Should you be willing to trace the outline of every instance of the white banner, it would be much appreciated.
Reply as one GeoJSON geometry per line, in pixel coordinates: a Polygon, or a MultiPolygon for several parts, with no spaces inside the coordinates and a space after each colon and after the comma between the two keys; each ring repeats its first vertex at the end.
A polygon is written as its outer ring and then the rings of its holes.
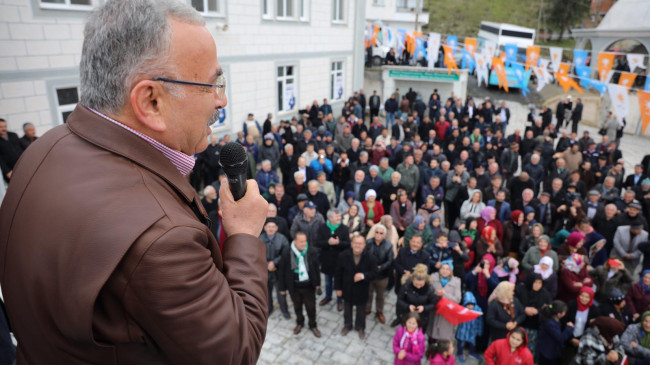
{"type": "Polygon", "coordinates": [[[337,99],[342,99],[344,90],[343,85],[343,76],[339,74],[335,76],[335,86],[334,84],[335,90],[335,96],[337,96],[337,99]]]}
{"type": "Polygon", "coordinates": [[[629,65],[630,71],[630,72],[634,72],[634,70],[638,67],[646,70],[646,66],[642,64],[644,60],[644,55],[642,54],[627,54],[627,60],[629,65]]]}
{"type": "Polygon", "coordinates": [[[559,70],[562,59],[562,48],[556,47],[549,47],[549,52],[550,50],[552,68],[554,72],[558,72],[559,70]]]}
{"type": "Polygon", "coordinates": [[[487,50],[483,49],[483,53],[477,55],[476,60],[476,75],[478,83],[478,86],[481,86],[482,81],[484,81],[487,88],[489,80],[488,77],[488,60],[492,58],[488,55],[487,50]]]}
{"type": "Polygon", "coordinates": [[[493,41],[486,41],[488,40],[484,41],[484,49],[487,50],[487,54],[488,54],[490,58],[495,56],[497,50],[496,43],[493,41]]]}
{"type": "Polygon", "coordinates": [[[292,110],[294,107],[296,102],[295,93],[295,87],[293,83],[285,82],[284,87],[283,110],[285,111],[292,110]]]}
{"type": "Polygon", "coordinates": [[[618,121],[622,123],[623,118],[627,116],[629,109],[629,98],[628,89],[624,86],[613,84],[608,84],[609,95],[618,121]]]}
{"type": "Polygon", "coordinates": [[[539,92],[542,90],[547,83],[548,78],[547,75],[549,73],[545,68],[541,67],[532,67],[533,71],[536,76],[537,80],[537,86],[536,90],[539,92]]]}
{"type": "Polygon", "coordinates": [[[433,69],[438,59],[441,36],[439,33],[429,33],[428,46],[428,68],[433,69]]]}

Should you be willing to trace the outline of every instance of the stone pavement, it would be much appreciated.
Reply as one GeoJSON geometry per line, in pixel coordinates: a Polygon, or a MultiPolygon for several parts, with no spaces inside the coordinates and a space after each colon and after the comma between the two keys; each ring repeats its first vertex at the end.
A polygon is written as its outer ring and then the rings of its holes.
{"type": "MultiPolygon", "coordinates": [[[[359,340],[357,332],[352,331],[345,337],[340,335],[343,325],[343,312],[337,312],[335,300],[323,307],[318,306],[318,302],[324,297],[317,297],[317,323],[323,337],[317,338],[306,328],[298,335],[293,335],[292,331],[295,325],[295,317],[290,299],[288,299],[290,311],[292,316],[291,320],[284,320],[277,305],[269,320],[266,338],[258,364],[369,364],[387,365],[394,363],[394,355],[392,349],[392,339],[396,329],[388,325],[395,317],[395,308],[396,294],[392,292],[387,295],[384,312],[388,323],[383,325],[376,321],[374,312],[366,317],[366,340],[359,340]]],[[[644,155],[650,153],[650,140],[640,136],[624,135],[621,148],[625,162],[626,173],[633,171],[634,164],[640,162],[644,155]]],[[[508,102],[508,106],[511,110],[511,122],[508,128],[508,135],[517,128],[524,130],[528,106],[513,102],[508,102]]],[[[601,142],[596,128],[579,126],[579,136],[582,136],[583,129],[587,129],[596,142],[601,142]]],[[[466,357],[466,364],[473,365],[478,362],[466,357]]]]}

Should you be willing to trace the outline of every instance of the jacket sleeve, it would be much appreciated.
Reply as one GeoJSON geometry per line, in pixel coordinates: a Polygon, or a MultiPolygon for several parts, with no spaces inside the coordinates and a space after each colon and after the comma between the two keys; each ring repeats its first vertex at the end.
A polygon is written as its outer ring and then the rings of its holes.
{"type": "Polygon", "coordinates": [[[343,277],[343,273],[344,269],[341,263],[341,254],[339,254],[335,271],[334,282],[334,286],[335,290],[342,290],[343,288],[343,282],[342,284],[343,277]]]}
{"type": "Polygon", "coordinates": [[[497,329],[506,330],[506,323],[501,321],[497,318],[498,314],[498,304],[496,301],[492,301],[488,307],[488,310],[486,316],[486,322],[489,327],[492,327],[497,329]]]}
{"type": "Polygon", "coordinates": [[[487,348],[484,354],[484,358],[485,362],[486,365],[497,365],[495,358],[497,358],[496,347],[499,343],[495,341],[487,348]]]}
{"type": "Polygon", "coordinates": [[[388,252],[388,256],[386,261],[379,266],[381,266],[380,271],[383,271],[387,269],[392,265],[393,265],[394,259],[394,254],[392,249],[391,248],[388,252]]]}
{"type": "Polygon", "coordinates": [[[622,258],[627,254],[626,250],[623,247],[623,243],[624,238],[623,238],[621,230],[617,229],[613,240],[613,248],[617,255],[622,258]]]}
{"type": "Polygon", "coordinates": [[[369,266],[370,270],[368,271],[363,272],[364,278],[364,280],[371,281],[375,279],[378,275],[378,271],[376,258],[374,256],[370,255],[368,256],[369,262],[369,266]]]}
{"type": "Polygon", "coordinates": [[[232,235],[225,241],[223,255],[223,270],[218,269],[206,247],[209,243],[206,232],[196,227],[173,227],[150,245],[135,268],[124,294],[127,310],[150,335],[171,363],[212,364],[217,357],[223,364],[256,364],[265,337],[267,318],[267,287],[266,250],[257,237],[243,234],[232,235]]]}
{"type": "Polygon", "coordinates": [[[515,319],[515,320],[519,326],[520,325],[526,320],[526,313],[525,313],[523,305],[519,302],[517,298],[514,298],[515,319]]]}
{"type": "Polygon", "coordinates": [[[401,350],[400,345],[401,338],[400,334],[400,331],[401,327],[398,327],[398,328],[393,338],[393,351],[396,356],[401,350]]]}

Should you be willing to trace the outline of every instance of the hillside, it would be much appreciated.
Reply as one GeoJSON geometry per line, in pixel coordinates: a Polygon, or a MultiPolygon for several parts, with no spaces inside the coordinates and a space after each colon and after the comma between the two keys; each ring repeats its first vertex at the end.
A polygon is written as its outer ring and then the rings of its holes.
{"type": "Polygon", "coordinates": [[[429,17],[429,25],[427,30],[445,34],[453,34],[463,37],[468,35],[476,38],[481,20],[497,22],[504,22],[536,29],[537,25],[540,4],[540,0],[456,0],[452,1],[444,0],[423,0],[428,1],[429,17]]]}

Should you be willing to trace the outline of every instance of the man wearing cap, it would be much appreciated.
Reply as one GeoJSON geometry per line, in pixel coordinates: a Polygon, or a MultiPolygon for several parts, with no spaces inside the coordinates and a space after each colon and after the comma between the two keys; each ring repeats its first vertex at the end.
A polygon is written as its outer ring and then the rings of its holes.
{"type": "Polygon", "coordinates": [[[273,288],[276,287],[276,294],[282,314],[285,319],[289,319],[290,315],[288,311],[286,296],[280,294],[280,289],[278,285],[278,270],[283,252],[289,248],[289,243],[287,239],[282,233],[278,232],[278,226],[276,222],[276,218],[267,218],[264,227],[264,231],[260,234],[259,239],[264,243],[266,247],[268,275],[268,304],[269,316],[273,310],[273,288]]]}
{"type": "MultiPolygon", "coordinates": [[[[322,215],[317,210],[317,206],[311,201],[307,200],[303,206],[302,211],[298,212],[291,224],[290,234],[295,240],[296,232],[306,232],[308,242],[316,242],[317,236],[317,228],[325,221],[322,215]]],[[[300,199],[298,199],[299,203],[300,199]]]]}
{"type": "Polygon", "coordinates": [[[628,189],[623,192],[623,196],[621,197],[617,197],[617,198],[614,203],[617,207],[619,211],[623,212],[628,206],[630,204],[634,202],[635,200],[636,195],[635,191],[631,189],[628,189]]]}
{"type": "Polygon", "coordinates": [[[642,254],[637,248],[640,243],[648,240],[648,232],[644,230],[642,224],[635,223],[634,225],[619,226],[616,231],[613,242],[614,244],[612,254],[621,258],[626,268],[630,273],[634,273],[640,261],[642,254]]]}
{"type": "MultiPolygon", "coordinates": [[[[313,246],[319,248],[319,259],[321,270],[325,275],[325,296],[318,305],[323,306],[331,302],[333,290],[333,282],[339,254],[350,247],[350,234],[347,226],[341,223],[341,212],[334,208],[327,211],[327,221],[316,227],[317,233],[313,246]]],[[[337,295],[337,311],[343,311],[343,298],[337,295]]]]}
{"type": "Polygon", "coordinates": [[[623,213],[618,215],[617,220],[619,225],[641,225],[644,230],[648,231],[648,223],[644,216],[641,214],[642,206],[638,201],[634,201],[628,205],[623,213]]]}
{"type": "Polygon", "coordinates": [[[605,207],[605,203],[600,200],[601,196],[599,190],[592,189],[587,193],[586,209],[587,217],[592,220],[597,216],[604,214],[605,207]]]}

